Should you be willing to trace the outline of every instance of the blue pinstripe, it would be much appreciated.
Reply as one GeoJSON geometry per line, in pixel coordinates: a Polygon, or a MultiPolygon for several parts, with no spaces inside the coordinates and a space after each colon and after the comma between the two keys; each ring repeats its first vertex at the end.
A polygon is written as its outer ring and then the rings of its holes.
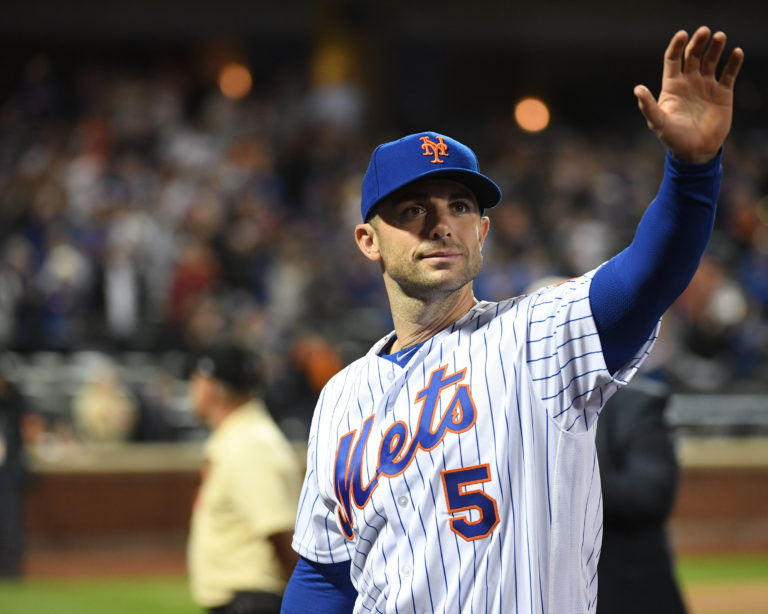
{"type": "MultiPolygon", "coordinates": [[[[571,363],[576,360],[586,357],[586,356],[597,355],[602,353],[599,351],[590,351],[579,355],[572,358],[561,365],[558,370],[554,373],[536,378],[532,378],[533,381],[542,381],[556,377],[571,363]]],[[[535,361],[527,361],[528,364],[535,361]]]]}
{"type": "MultiPolygon", "coordinates": [[[[448,591],[447,573],[445,567],[445,559],[442,544],[440,528],[437,515],[433,514],[434,519],[437,532],[438,548],[440,552],[440,556],[446,592],[448,591]]],[[[418,459],[415,459],[416,465],[418,469],[423,485],[429,487],[429,491],[432,498],[434,509],[437,509],[438,504],[433,490],[431,481],[425,481],[418,459]]],[[[432,458],[432,451],[429,451],[429,456],[433,466],[435,466],[434,460],[432,458]]],[[[439,445],[443,450],[443,442],[439,445]]],[[[425,531],[425,537],[427,534],[425,529],[425,531]]]]}

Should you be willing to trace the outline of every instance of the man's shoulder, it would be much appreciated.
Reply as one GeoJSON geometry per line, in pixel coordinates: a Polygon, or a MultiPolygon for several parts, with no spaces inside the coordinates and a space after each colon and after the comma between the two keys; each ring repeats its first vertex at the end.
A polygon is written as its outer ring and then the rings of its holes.
{"type": "Polygon", "coordinates": [[[520,317],[524,317],[532,301],[535,301],[535,295],[522,295],[508,298],[497,301],[480,301],[462,318],[453,325],[453,331],[461,329],[474,328],[479,328],[497,319],[506,319],[520,317]]]}

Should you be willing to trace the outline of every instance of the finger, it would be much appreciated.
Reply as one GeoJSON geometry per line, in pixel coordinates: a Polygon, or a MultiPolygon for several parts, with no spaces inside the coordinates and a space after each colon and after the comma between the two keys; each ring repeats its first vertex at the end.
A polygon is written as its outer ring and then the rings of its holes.
{"type": "Polygon", "coordinates": [[[653,130],[659,129],[663,124],[663,113],[657,103],[653,96],[646,86],[639,85],[634,88],[634,93],[638,100],[638,107],[645,118],[649,127],[653,130]]]}
{"type": "Polygon", "coordinates": [[[720,76],[719,83],[727,88],[732,89],[744,59],[744,53],[742,49],[737,47],[732,52],[720,76]]]}
{"type": "Polygon", "coordinates": [[[701,59],[710,36],[710,30],[705,26],[701,26],[695,32],[685,49],[684,58],[684,63],[683,72],[687,74],[700,71],[701,59]]]}
{"type": "Polygon", "coordinates": [[[701,75],[709,77],[713,77],[714,75],[726,42],[726,35],[721,31],[714,34],[710,43],[704,55],[701,66],[701,75]]]}
{"type": "Polygon", "coordinates": [[[683,52],[688,39],[688,35],[686,31],[680,30],[672,37],[664,55],[664,59],[663,78],[670,78],[678,76],[682,70],[682,62],[683,52]]]}

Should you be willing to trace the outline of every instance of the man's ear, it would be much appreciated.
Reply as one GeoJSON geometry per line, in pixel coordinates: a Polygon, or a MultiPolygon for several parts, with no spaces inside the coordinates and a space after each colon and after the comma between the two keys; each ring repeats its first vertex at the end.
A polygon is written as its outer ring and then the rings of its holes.
{"type": "Polygon", "coordinates": [[[355,232],[355,238],[358,246],[362,253],[370,260],[377,262],[381,259],[375,230],[370,223],[356,225],[355,232]]]}
{"type": "Polygon", "coordinates": [[[480,243],[482,249],[483,245],[489,231],[490,225],[490,219],[486,216],[482,216],[480,221],[480,225],[478,229],[478,236],[480,243]]]}

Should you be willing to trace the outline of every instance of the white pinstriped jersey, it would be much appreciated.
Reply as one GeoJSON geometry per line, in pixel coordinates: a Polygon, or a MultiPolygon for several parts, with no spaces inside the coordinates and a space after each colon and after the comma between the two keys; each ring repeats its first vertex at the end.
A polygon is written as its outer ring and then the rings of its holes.
{"type": "Polygon", "coordinates": [[[308,465],[292,545],[304,557],[323,564],[351,560],[351,579],[359,594],[353,612],[478,614],[483,613],[568,614],[594,611],[597,592],[596,570],[602,535],[602,500],[594,441],[595,423],[601,407],[618,387],[629,380],[652,345],[655,331],[635,359],[612,377],[606,369],[588,297],[592,273],[536,293],[498,303],[480,302],[464,317],[423,344],[403,367],[377,355],[388,337],[329,381],[318,400],[308,444],[308,465]]]}

